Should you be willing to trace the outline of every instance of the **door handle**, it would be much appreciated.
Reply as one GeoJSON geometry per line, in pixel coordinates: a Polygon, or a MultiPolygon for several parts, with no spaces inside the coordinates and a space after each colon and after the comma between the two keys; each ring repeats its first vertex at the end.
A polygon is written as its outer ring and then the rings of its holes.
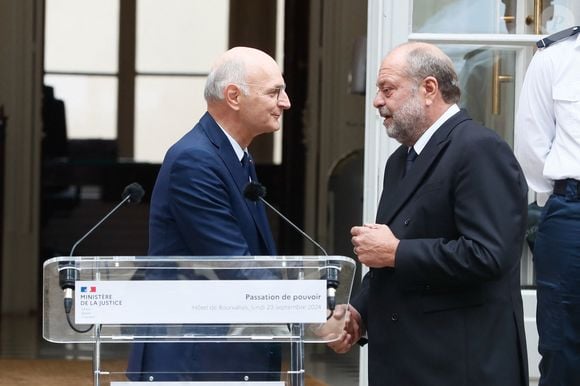
{"type": "Polygon", "coordinates": [[[510,15],[506,15],[501,17],[501,20],[503,20],[505,24],[512,23],[515,21],[515,16],[510,15]]]}
{"type": "Polygon", "coordinates": [[[501,58],[499,52],[494,52],[493,56],[492,75],[492,102],[492,108],[491,113],[494,115],[501,115],[501,84],[507,82],[513,81],[513,76],[501,74],[501,58]]]}
{"type": "Polygon", "coordinates": [[[527,26],[528,25],[534,24],[534,33],[537,35],[541,34],[542,30],[542,13],[544,9],[544,0],[534,0],[534,16],[528,15],[525,21],[527,26]]]}

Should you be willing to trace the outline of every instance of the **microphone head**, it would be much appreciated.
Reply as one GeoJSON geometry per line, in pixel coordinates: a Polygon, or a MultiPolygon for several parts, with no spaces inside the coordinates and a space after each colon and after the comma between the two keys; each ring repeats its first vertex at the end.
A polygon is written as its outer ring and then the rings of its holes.
{"type": "Polygon", "coordinates": [[[131,203],[139,203],[143,197],[145,193],[144,189],[142,187],[139,183],[134,182],[125,187],[125,188],[122,194],[122,198],[123,200],[129,197],[128,202],[131,203]]]}
{"type": "Polygon", "coordinates": [[[244,189],[244,196],[252,201],[258,201],[260,197],[261,198],[265,197],[266,195],[266,188],[261,184],[257,182],[253,181],[247,184],[244,189]]]}

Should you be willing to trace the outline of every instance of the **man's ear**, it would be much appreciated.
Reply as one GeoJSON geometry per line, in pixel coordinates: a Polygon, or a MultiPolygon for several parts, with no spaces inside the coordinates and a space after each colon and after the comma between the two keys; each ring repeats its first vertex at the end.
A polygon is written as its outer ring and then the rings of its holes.
{"type": "Polygon", "coordinates": [[[238,85],[232,84],[228,84],[224,90],[224,99],[228,106],[234,110],[239,110],[240,106],[240,98],[242,93],[238,85]]]}
{"type": "Polygon", "coordinates": [[[438,88],[438,82],[436,78],[432,76],[428,76],[423,80],[422,85],[424,89],[425,97],[425,102],[428,106],[432,104],[436,97],[439,91],[438,88]]]}

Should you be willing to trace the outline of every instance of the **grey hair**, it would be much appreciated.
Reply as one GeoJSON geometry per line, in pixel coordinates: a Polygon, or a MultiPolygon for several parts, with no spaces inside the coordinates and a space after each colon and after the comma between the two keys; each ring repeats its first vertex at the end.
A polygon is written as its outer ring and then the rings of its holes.
{"type": "Polygon", "coordinates": [[[424,79],[429,76],[433,76],[438,82],[443,99],[447,103],[458,103],[461,95],[459,86],[458,77],[452,62],[447,56],[439,54],[435,51],[424,47],[418,47],[411,50],[407,56],[408,67],[406,70],[408,76],[413,79],[419,84],[424,79]]]}
{"type": "Polygon", "coordinates": [[[224,99],[224,89],[229,84],[237,84],[241,90],[243,94],[247,95],[249,91],[247,85],[245,84],[246,74],[246,67],[244,62],[235,58],[230,58],[220,63],[213,68],[207,77],[204,92],[204,97],[207,102],[222,100],[224,99]]]}

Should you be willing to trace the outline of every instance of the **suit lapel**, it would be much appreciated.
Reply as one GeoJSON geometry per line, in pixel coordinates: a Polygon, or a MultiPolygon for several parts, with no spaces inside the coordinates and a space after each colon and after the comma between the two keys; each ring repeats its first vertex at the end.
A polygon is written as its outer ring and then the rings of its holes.
{"type": "MultiPolygon", "coordinates": [[[[276,255],[276,250],[275,246],[265,211],[264,206],[261,202],[254,202],[244,197],[244,190],[249,182],[249,179],[245,169],[237,157],[228,139],[222,130],[208,112],[199,120],[208,138],[216,148],[217,153],[223,161],[230,174],[234,180],[238,189],[239,193],[246,205],[266,247],[268,255],[276,255]]],[[[252,180],[257,181],[257,177],[253,165],[250,169],[252,180]]]]}
{"type": "Polygon", "coordinates": [[[419,156],[414,162],[412,169],[408,175],[402,178],[404,172],[406,159],[407,147],[403,146],[397,149],[387,164],[385,172],[385,181],[377,215],[377,222],[389,224],[397,213],[400,211],[421,185],[426,178],[430,170],[437,165],[437,160],[450,142],[453,129],[460,123],[470,118],[462,111],[460,111],[445,122],[435,133],[431,138],[419,156]]]}
{"type": "Polygon", "coordinates": [[[402,144],[389,158],[386,165],[384,175],[383,188],[376,216],[377,223],[389,223],[386,219],[391,217],[395,213],[391,213],[392,204],[403,181],[403,176],[405,168],[407,147],[402,144]]]}
{"type": "Polygon", "coordinates": [[[249,181],[244,169],[236,155],[228,139],[222,130],[209,113],[206,113],[200,121],[205,132],[208,138],[216,148],[217,153],[223,161],[227,169],[234,179],[241,195],[242,195],[245,187],[249,181]]]}

